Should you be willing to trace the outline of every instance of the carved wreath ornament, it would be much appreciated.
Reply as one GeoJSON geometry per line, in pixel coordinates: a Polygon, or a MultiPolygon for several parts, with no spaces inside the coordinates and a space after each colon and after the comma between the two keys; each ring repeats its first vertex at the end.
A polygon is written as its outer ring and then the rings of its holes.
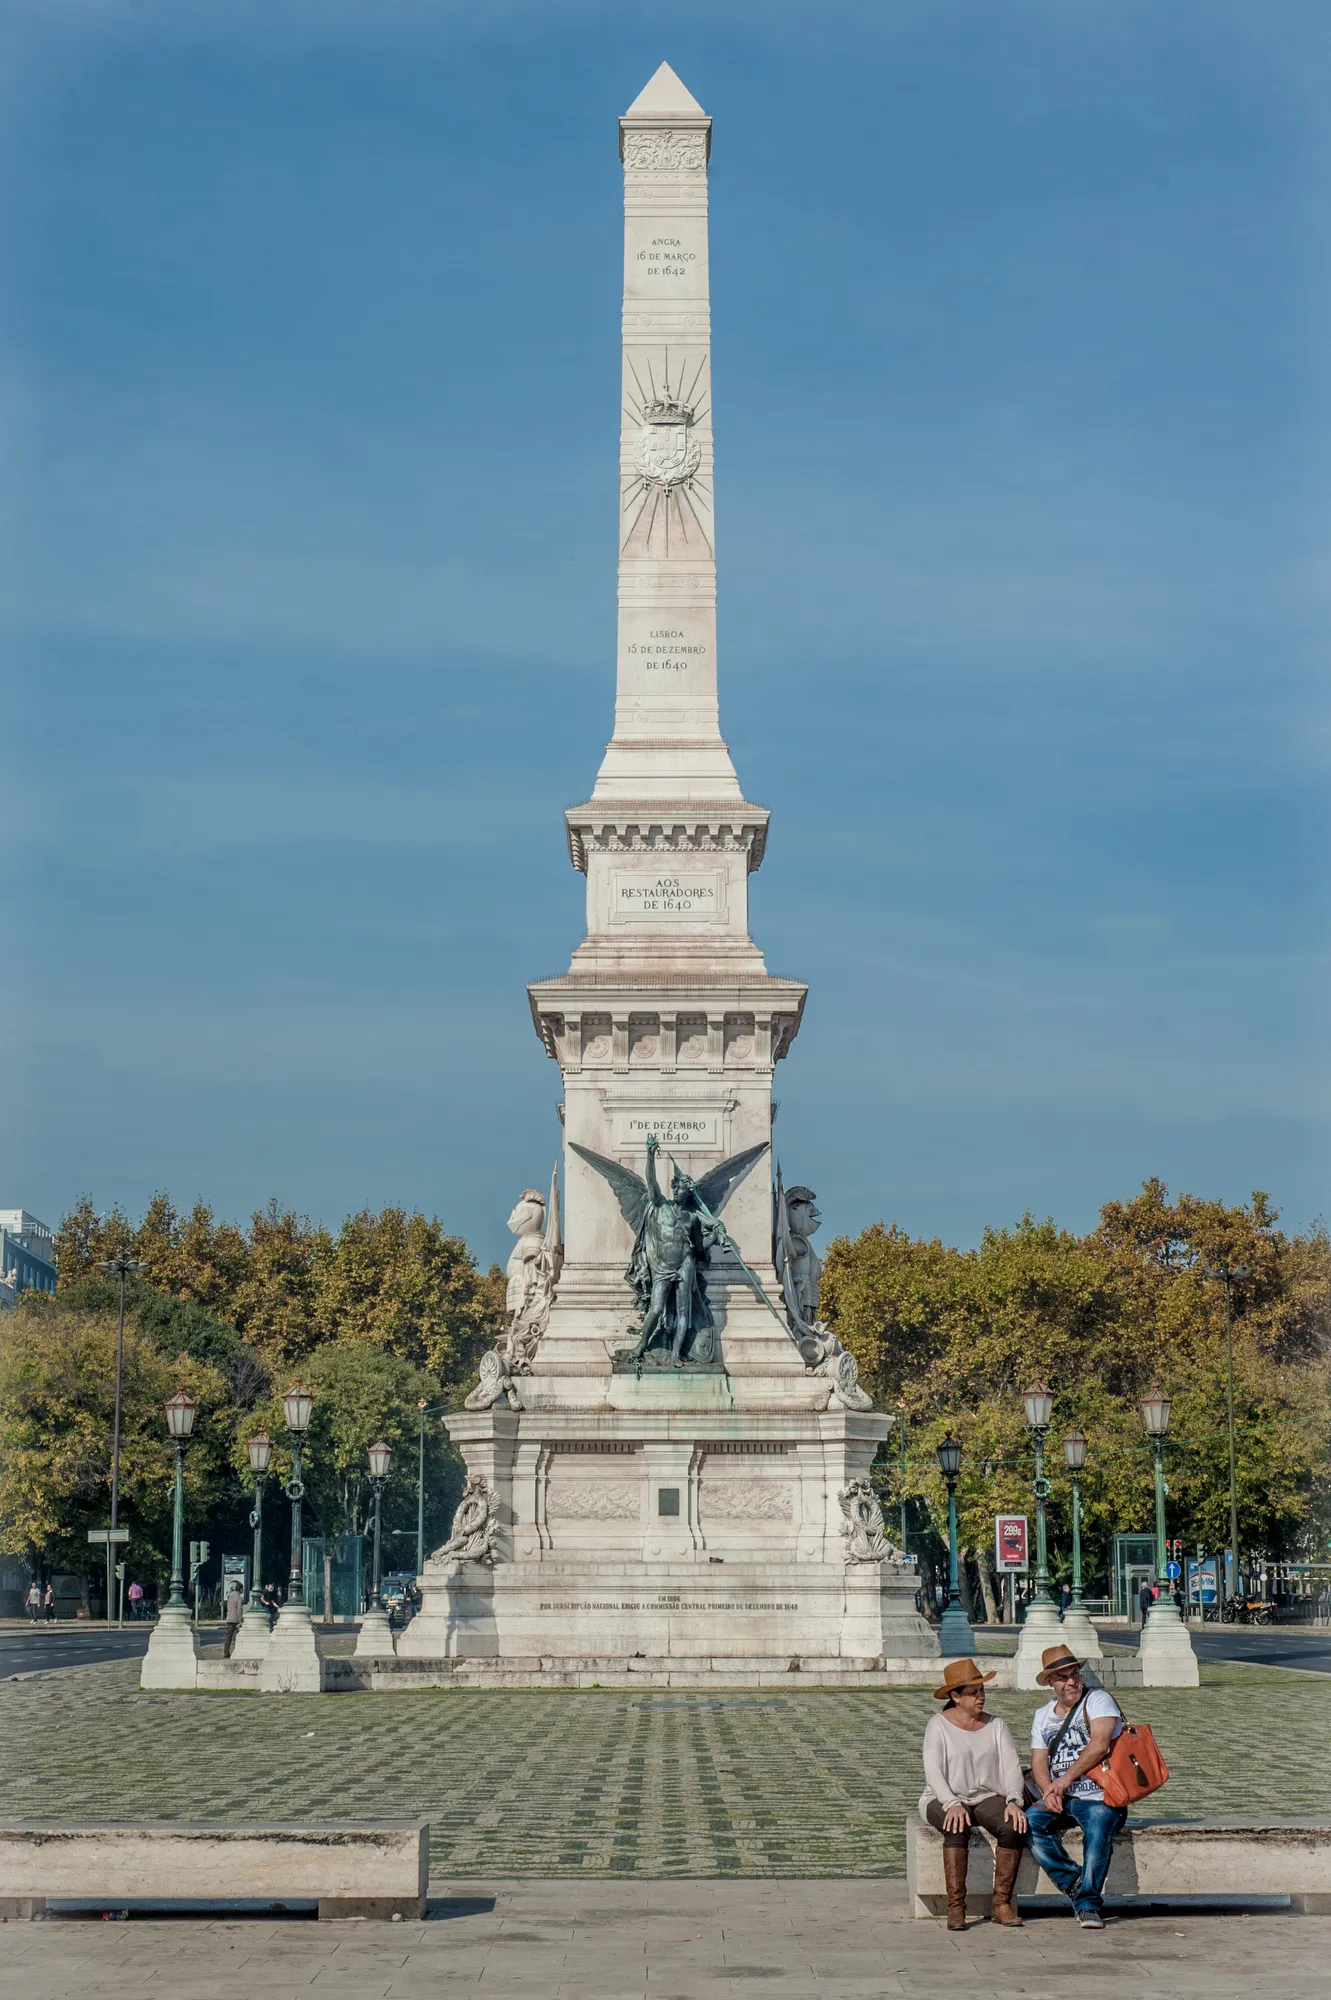
{"type": "Polygon", "coordinates": [[[699,131],[677,131],[659,129],[624,133],[623,158],[626,171],[637,175],[668,176],[700,174],[705,171],[707,155],[705,135],[699,131]]]}

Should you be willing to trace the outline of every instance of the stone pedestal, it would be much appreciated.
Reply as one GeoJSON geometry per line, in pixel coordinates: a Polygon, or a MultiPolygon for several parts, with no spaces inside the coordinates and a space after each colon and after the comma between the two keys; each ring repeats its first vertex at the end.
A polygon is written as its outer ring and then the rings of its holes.
{"type": "Polygon", "coordinates": [[[1147,1615],[1139,1647],[1143,1686],[1199,1686],[1199,1668],[1190,1635],[1172,1599],[1163,1596],[1156,1601],[1147,1615]]]}
{"type": "Polygon", "coordinates": [[[371,1606],[362,1614],[354,1656],[360,1658],[390,1658],[396,1651],[394,1637],[387,1613],[380,1606],[371,1606]]]}
{"type": "Polygon", "coordinates": [[[317,1693],[322,1691],[322,1665],[308,1605],[288,1603],[282,1607],[267,1646],[259,1671],[258,1685],[261,1692],[292,1693],[317,1693]]]}
{"type": "Polygon", "coordinates": [[[1083,1607],[1069,1607],[1062,1616],[1061,1631],[1064,1642],[1078,1658],[1094,1666],[1102,1664],[1103,1654],[1100,1639],[1088,1614],[1083,1607]]]}
{"type": "Polygon", "coordinates": [[[161,1611],[150,1635],[148,1649],[141,1668],[140,1687],[144,1689],[194,1689],[197,1685],[199,1654],[196,1632],[189,1609],[185,1604],[173,1605],[168,1603],[161,1611]]]}
{"type": "Polygon", "coordinates": [[[1025,1622],[1022,1626],[1015,1660],[1013,1686],[1023,1689],[1036,1689],[1039,1685],[1036,1677],[1042,1668],[1042,1653],[1049,1647],[1068,1642],[1057,1611],[1052,1602],[1037,1601],[1028,1606],[1025,1622]]]}
{"type": "Polygon", "coordinates": [[[266,1656],[271,1636],[267,1611],[261,1607],[247,1602],[244,1608],[242,1620],[232,1655],[232,1659],[261,1659],[266,1656]]]}
{"type": "Polygon", "coordinates": [[[937,1671],[938,1641],[916,1608],[916,1566],[880,1539],[867,1557],[858,1557],[841,1500],[867,1472],[889,1420],[871,1413],[736,1403],[721,1375],[705,1399],[678,1382],[670,1408],[664,1382],[623,1383],[627,1408],[501,1410],[449,1417],[449,1434],[496,1495],[491,1560],[432,1559],[424,1568],[421,1610],[399,1638],[398,1658],[529,1663],[534,1680],[565,1665],[586,1672],[648,1662],[699,1663],[723,1683],[725,1672],[772,1665],[822,1682],[911,1662],[921,1678],[937,1671]],[[628,1391],[646,1391],[635,1408],[628,1391]]]}

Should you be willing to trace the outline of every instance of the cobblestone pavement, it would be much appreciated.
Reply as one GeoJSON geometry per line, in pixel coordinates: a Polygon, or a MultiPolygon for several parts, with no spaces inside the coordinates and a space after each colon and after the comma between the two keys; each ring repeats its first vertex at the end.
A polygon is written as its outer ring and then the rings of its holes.
{"type": "MultiPolygon", "coordinates": [[[[195,1819],[323,1822],[388,1812],[432,1821],[432,1872],[438,1876],[867,1877],[904,1874],[904,1823],[922,1787],[919,1744],[933,1701],[926,1690],[774,1692],[453,1691],[297,1696],[139,1692],[137,1662],[110,1662],[0,1684],[0,1820],[195,1819]]],[[[1324,1815],[1331,1792],[1331,1681],[1242,1665],[1204,1665],[1202,1690],[1143,1690],[1124,1695],[1129,1713],[1154,1725],[1175,1776],[1154,1802],[1161,1817],[1236,1814],[1324,1815]]],[[[1037,1696],[1003,1691],[990,1699],[1024,1737],[1037,1696]]]]}
{"type": "Polygon", "coordinates": [[[1021,1932],[979,1923],[960,1935],[907,1916],[904,1885],[894,1881],[440,1881],[426,1923],[319,1923],[292,1921],[13,1922],[0,1925],[0,1995],[5,2000],[150,2000],[157,1994],[212,2000],[316,2000],[323,1996],[499,2000],[528,1995],[561,2000],[649,2000],[931,2000],[956,1993],[1016,2000],[1241,2000],[1306,2000],[1327,1993],[1331,1919],[1275,1914],[1132,1913],[1098,1933],[1081,1932],[1066,1915],[1028,1914],[1021,1932]]]}

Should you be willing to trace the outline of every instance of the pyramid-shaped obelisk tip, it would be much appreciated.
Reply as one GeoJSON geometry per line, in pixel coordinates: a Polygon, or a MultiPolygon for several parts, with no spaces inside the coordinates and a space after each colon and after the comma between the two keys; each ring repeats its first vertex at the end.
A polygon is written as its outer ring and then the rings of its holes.
{"type": "Polygon", "coordinates": [[[667,63],[663,62],[624,115],[624,119],[656,123],[677,120],[697,121],[706,119],[707,114],[667,63]]]}

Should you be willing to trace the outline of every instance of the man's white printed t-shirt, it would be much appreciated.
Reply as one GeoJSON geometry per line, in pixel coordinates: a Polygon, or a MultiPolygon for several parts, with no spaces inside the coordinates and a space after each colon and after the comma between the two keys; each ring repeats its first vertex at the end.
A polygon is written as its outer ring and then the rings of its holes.
{"type": "MultiPolygon", "coordinates": [[[[1050,1761],[1051,1777],[1057,1778],[1079,1758],[1089,1745],[1089,1722],[1111,1716],[1115,1718],[1114,1738],[1122,1731],[1122,1717],[1117,1703],[1108,1691],[1094,1688],[1082,1699],[1072,1721],[1050,1761]]],[[[1036,1711],[1032,1722],[1031,1747],[1049,1749],[1065,1718],[1057,1714],[1057,1701],[1051,1701],[1036,1711]]],[[[1083,1775],[1069,1786],[1067,1794],[1103,1802],[1103,1791],[1089,1775],[1083,1775]]]]}

